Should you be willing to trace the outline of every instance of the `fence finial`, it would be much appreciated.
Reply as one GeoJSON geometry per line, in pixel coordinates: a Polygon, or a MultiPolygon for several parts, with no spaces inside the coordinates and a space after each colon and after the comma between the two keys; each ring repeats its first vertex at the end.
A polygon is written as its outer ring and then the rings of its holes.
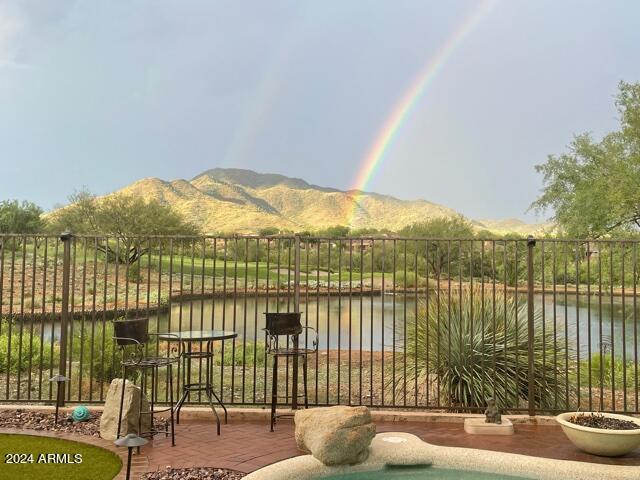
{"type": "Polygon", "coordinates": [[[527,238],[527,246],[531,246],[532,247],[536,245],[536,239],[531,235],[530,234],[527,238]]]}

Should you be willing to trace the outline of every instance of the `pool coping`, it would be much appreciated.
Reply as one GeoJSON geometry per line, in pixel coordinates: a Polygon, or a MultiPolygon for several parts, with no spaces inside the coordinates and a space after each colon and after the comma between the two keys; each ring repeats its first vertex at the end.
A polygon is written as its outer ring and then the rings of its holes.
{"type": "Polygon", "coordinates": [[[431,465],[435,467],[475,471],[493,474],[500,474],[539,480],[555,480],[559,478],[570,480],[629,480],[638,478],[639,467],[597,464],[566,460],[560,460],[509,453],[457,447],[447,447],[432,445],[411,434],[402,432],[387,432],[377,434],[371,443],[369,458],[362,463],[350,466],[326,466],[311,455],[305,455],[292,458],[264,467],[249,474],[244,480],[307,480],[318,479],[332,475],[379,470],[388,465],[402,466],[419,465],[431,465]]]}

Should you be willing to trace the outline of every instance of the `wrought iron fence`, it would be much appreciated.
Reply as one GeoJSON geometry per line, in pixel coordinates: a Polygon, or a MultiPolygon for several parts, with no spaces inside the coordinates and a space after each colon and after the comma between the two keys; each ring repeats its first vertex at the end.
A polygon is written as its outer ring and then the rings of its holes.
{"type": "MultiPolygon", "coordinates": [[[[639,413],[638,376],[637,241],[533,239],[316,238],[295,236],[174,237],[114,238],[102,236],[0,235],[0,400],[4,402],[54,402],[56,393],[48,379],[59,372],[70,378],[64,390],[68,402],[103,403],[110,380],[120,374],[118,351],[112,340],[112,320],[147,315],[153,332],[215,328],[237,331],[238,337],[215,346],[214,381],[227,405],[264,405],[270,402],[271,365],[265,354],[264,311],[302,311],[303,322],[319,331],[319,352],[309,365],[309,402],[313,405],[354,404],[376,407],[415,408],[456,411],[480,411],[488,397],[496,397],[507,411],[535,414],[579,409],[639,413]]],[[[282,397],[290,398],[293,381],[289,362],[280,374],[282,397]]],[[[155,355],[169,354],[168,346],[158,341],[146,348],[155,355]]],[[[201,378],[205,371],[196,367],[189,374],[201,378]]],[[[194,393],[188,402],[199,403],[206,400],[194,393]]]]}

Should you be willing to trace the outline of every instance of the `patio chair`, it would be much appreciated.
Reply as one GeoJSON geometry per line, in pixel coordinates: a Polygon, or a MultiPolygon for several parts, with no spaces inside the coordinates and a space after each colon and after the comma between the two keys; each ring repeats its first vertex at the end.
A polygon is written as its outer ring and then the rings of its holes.
{"type": "Polygon", "coordinates": [[[137,370],[141,372],[141,391],[138,415],[138,436],[152,438],[155,434],[164,433],[168,437],[168,426],[165,421],[165,431],[155,429],[154,418],[155,413],[170,412],[171,445],[175,447],[173,386],[172,375],[172,365],[178,361],[180,357],[166,356],[150,356],[146,355],[148,341],[151,336],[155,336],[160,334],[148,332],[148,318],[118,320],[113,322],[115,336],[113,337],[122,352],[122,390],[119,411],[117,438],[121,437],[121,426],[127,373],[137,370]],[[155,404],[157,400],[157,383],[159,376],[159,371],[161,367],[166,367],[168,381],[169,407],[155,411],[155,404]],[[142,411],[142,395],[146,392],[148,372],[151,376],[151,393],[149,405],[149,411],[142,411]],[[142,415],[150,415],[150,431],[141,432],[142,424],[142,415]]]}
{"type": "MultiPolygon", "coordinates": [[[[276,410],[278,398],[277,394],[278,380],[278,357],[295,358],[301,358],[303,362],[302,366],[303,374],[303,395],[305,408],[308,408],[307,371],[307,357],[318,352],[318,335],[314,328],[301,325],[301,313],[285,312],[287,313],[266,312],[266,328],[263,329],[267,336],[266,353],[273,358],[272,396],[271,403],[270,430],[274,432],[274,426],[277,417],[276,410]],[[305,348],[300,346],[300,335],[306,330],[305,348]],[[311,348],[306,348],[310,338],[309,331],[311,335],[311,348]]],[[[299,378],[293,378],[293,382],[297,382],[299,378]]]]}

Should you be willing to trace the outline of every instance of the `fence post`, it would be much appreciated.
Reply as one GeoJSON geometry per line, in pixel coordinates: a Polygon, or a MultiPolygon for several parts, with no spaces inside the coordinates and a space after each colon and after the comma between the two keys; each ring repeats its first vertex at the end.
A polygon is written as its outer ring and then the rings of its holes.
{"type": "Polygon", "coordinates": [[[295,234],[294,253],[294,260],[295,264],[294,271],[294,312],[300,312],[300,281],[301,277],[300,258],[300,236],[295,234]]]}
{"type": "MultiPolygon", "coordinates": [[[[300,311],[300,236],[295,234],[294,247],[294,312],[299,313],[300,311]]],[[[298,370],[299,359],[297,355],[294,355],[292,359],[292,376],[293,380],[292,385],[292,410],[297,409],[298,403],[298,370]]],[[[299,338],[296,334],[293,341],[294,343],[293,347],[297,349],[299,345],[299,338]]]]}
{"type": "MultiPolygon", "coordinates": [[[[73,235],[69,232],[64,232],[60,235],[60,239],[63,243],[63,265],[62,288],[61,312],[60,319],[61,323],[60,328],[60,338],[59,342],[60,348],[59,371],[59,375],[67,376],[67,341],[68,331],[67,326],[69,319],[69,301],[70,279],[71,255],[71,246],[73,235]]],[[[65,402],[65,396],[66,388],[58,388],[58,401],[60,406],[64,406],[65,402]]]]}
{"type": "Polygon", "coordinates": [[[534,264],[533,259],[536,240],[532,235],[527,238],[528,255],[527,253],[527,303],[528,325],[528,410],[529,416],[535,416],[535,383],[534,360],[534,264]]]}

